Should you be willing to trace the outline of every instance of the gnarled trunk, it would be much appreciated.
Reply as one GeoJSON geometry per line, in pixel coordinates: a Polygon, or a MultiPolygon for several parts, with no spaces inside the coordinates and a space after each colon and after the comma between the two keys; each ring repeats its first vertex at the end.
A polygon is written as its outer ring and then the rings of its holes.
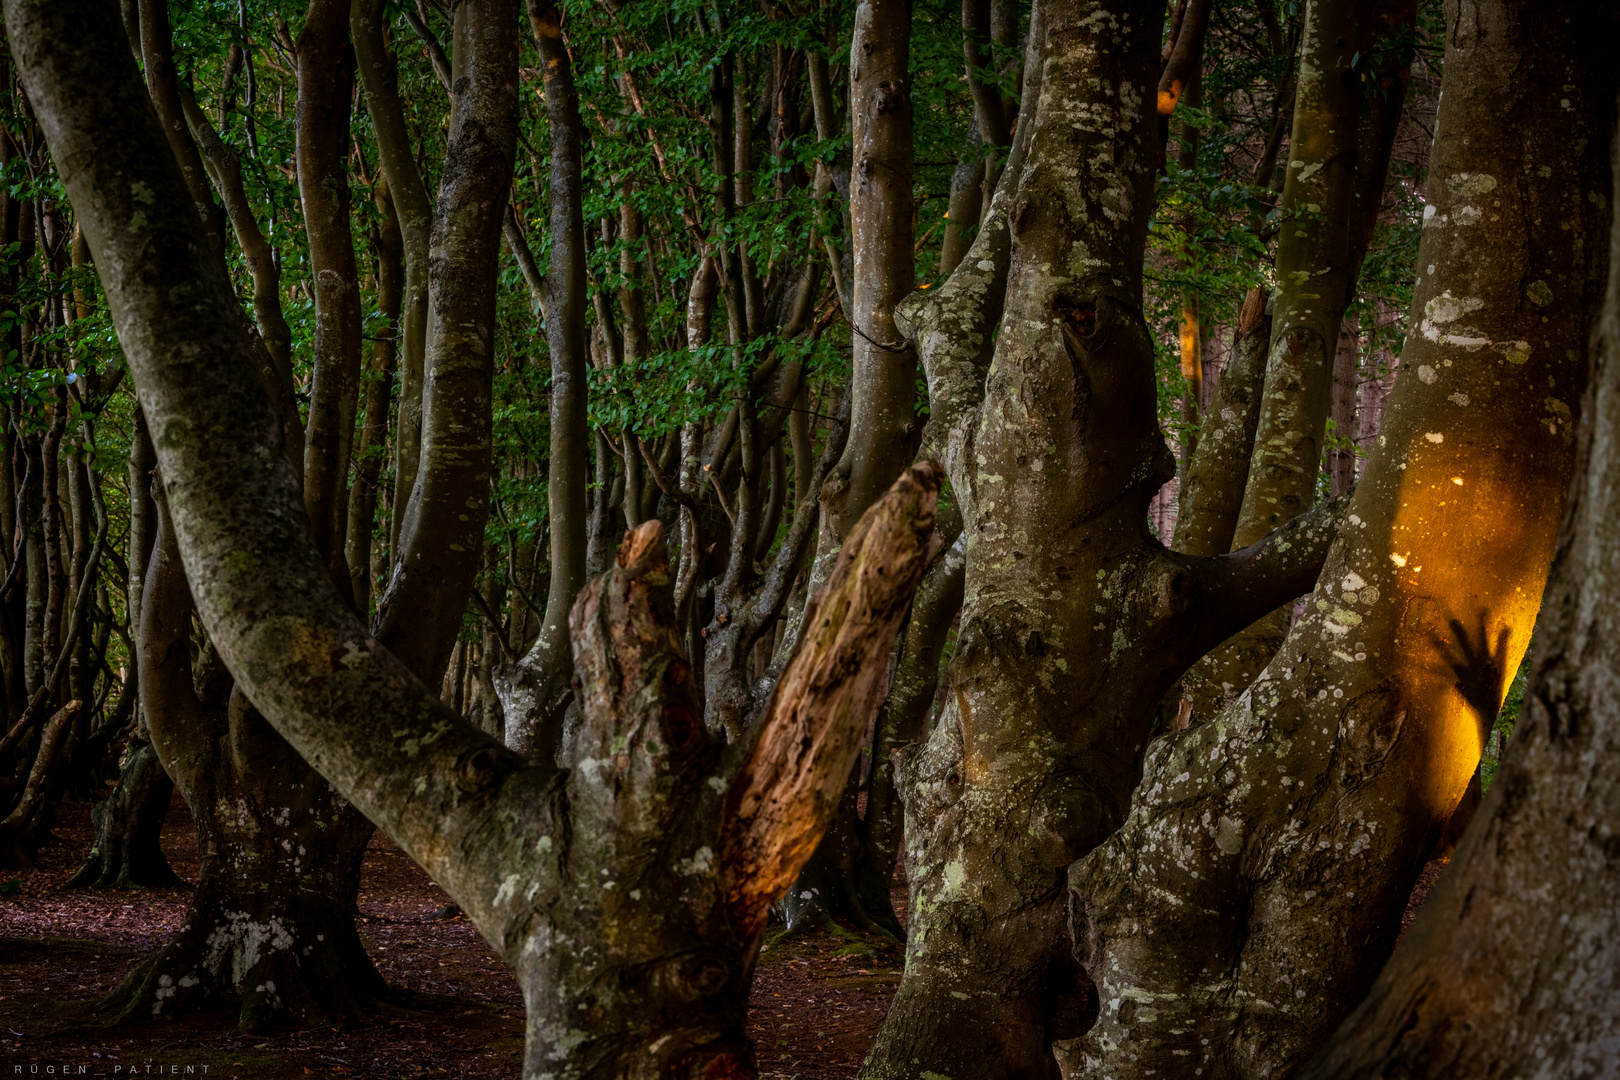
{"type": "Polygon", "coordinates": [[[909,301],[900,309],[928,370],[932,414],[963,515],[966,548],[965,595],[947,710],[929,740],[902,760],[912,912],[905,977],[862,1075],[875,1078],[945,1075],[1036,1077],[1055,1072],[1050,1043],[1083,1032],[1093,1005],[1088,984],[1068,953],[1062,883],[1066,863],[1104,839],[1124,817],[1159,695],[1203,650],[1312,581],[1334,530],[1333,507],[1233,556],[1199,559],[1168,552],[1147,531],[1147,503],[1174,467],[1156,418],[1153,348],[1141,315],[1142,262],[1159,138],[1154,100],[1162,4],[1076,1],[1045,4],[1033,30],[1024,100],[1034,104],[975,246],[946,285],[909,301]]]}
{"type": "Polygon", "coordinates": [[[1070,872],[1077,951],[1107,1002],[1096,1029],[1064,1049],[1066,1075],[1127,1080],[1199,1068],[1212,1077],[1282,1077],[1310,1055],[1363,995],[1393,945],[1411,886],[1468,784],[1536,616],[1574,459],[1572,413],[1585,373],[1586,330],[1596,305],[1609,211],[1587,197],[1613,118],[1615,70],[1582,44],[1600,35],[1596,11],[1572,3],[1554,15],[1522,3],[1479,9],[1450,7],[1445,76],[1411,324],[1390,413],[1314,594],[1278,654],[1246,694],[1212,720],[1158,742],[1125,827],[1070,872]],[[1578,161],[1557,171],[1543,163],[1580,146],[1578,161]]]}

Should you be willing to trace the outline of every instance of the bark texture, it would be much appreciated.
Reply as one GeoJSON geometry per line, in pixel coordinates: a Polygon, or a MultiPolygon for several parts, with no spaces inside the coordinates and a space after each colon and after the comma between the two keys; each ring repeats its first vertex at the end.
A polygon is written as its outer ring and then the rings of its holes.
{"type": "Polygon", "coordinates": [[[399,530],[397,563],[377,620],[377,637],[418,676],[431,683],[445,669],[481,560],[489,499],[497,262],[507,194],[511,183],[517,130],[517,0],[475,0],[455,6],[451,109],[444,172],[440,179],[429,252],[429,315],[423,389],[421,454],[416,483],[399,530]]]}
{"type": "Polygon", "coordinates": [[[1141,317],[1141,269],[1159,143],[1154,98],[1164,7],[1154,2],[1074,2],[1043,4],[1032,30],[1024,97],[1028,116],[976,243],[948,282],[903,304],[900,315],[929,373],[931,445],[942,446],[966,535],[965,597],[946,710],[930,738],[901,761],[912,920],[905,977],[862,1073],[868,1077],[964,1076],[1037,1077],[1055,1072],[1049,1043],[1085,1030],[1090,989],[1068,954],[1062,890],[1066,864],[1105,838],[1123,819],[1159,696],[1190,662],[1248,619],[1309,587],[1334,531],[1331,509],[1239,554],[1200,560],[1168,552],[1147,532],[1146,505],[1174,468],[1157,423],[1151,340],[1141,317]]]}
{"type": "Polygon", "coordinates": [[[1306,612],[1253,687],[1212,721],[1157,742],[1128,820],[1120,832],[1070,871],[1077,954],[1098,982],[1103,1008],[1096,1028],[1061,1050],[1067,1076],[1133,1078],[1200,1070],[1212,1077],[1283,1077],[1312,1053],[1362,996],[1393,944],[1411,885],[1467,786],[1536,616],[1574,459],[1573,412],[1585,373],[1584,350],[1607,248],[1607,207],[1592,200],[1591,177],[1604,175],[1614,82],[1588,59],[1602,19],[1576,5],[1531,18],[1528,6],[1449,7],[1445,77],[1411,325],[1389,416],[1306,612]],[[1554,171],[1545,162],[1578,146],[1579,163],[1554,171]]]}
{"type": "MultiPolygon", "coordinates": [[[[1620,813],[1620,697],[1616,683],[1620,645],[1613,633],[1620,567],[1620,292],[1620,229],[1611,231],[1608,295],[1594,334],[1591,376],[1581,412],[1576,478],[1538,631],[1537,662],[1524,713],[1474,826],[1366,1000],[1335,1034],[1322,1054],[1299,1073],[1301,1080],[1494,1076],[1593,1078],[1613,1075],[1620,1045],[1620,845],[1613,826],[1620,813]]],[[[1513,4],[1464,32],[1477,48],[1477,35],[1502,34],[1529,53],[1573,6],[1547,13],[1540,5],[1513,4]]],[[[1575,56],[1598,54],[1596,33],[1559,43],[1575,56]]],[[[1582,172],[1580,185],[1589,196],[1601,193],[1596,176],[1582,172]]],[[[1591,107],[1601,112],[1602,84],[1599,80],[1591,107]]]]}
{"type": "MultiPolygon", "coordinates": [[[[454,715],[370,634],[343,601],[299,511],[302,496],[265,389],[245,374],[248,345],[228,280],[212,260],[172,159],[154,152],[162,134],[109,10],[91,0],[42,5],[12,0],[5,13],[20,71],[91,245],[154,437],[180,554],[206,631],[239,685],[295,749],[443,884],[520,977],[531,1014],[524,1075],[532,1080],[617,1075],[751,1076],[752,1062],[743,1032],[743,995],[769,895],[764,884],[791,879],[857,738],[878,705],[870,673],[892,652],[895,632],[931,554],[937,475],[918,466],[870,511],[873,523],[842,551],[809,646],[796,652],[782,681],[801,694],[779,694],[749,739],[723,755],[697,717],[688,666],[680,651],[668,565],[656,521],[627,537],[616,565],[577,604],[571,621],[584,718],[566,769],[520,758],[454,715]]],[[[180,985],[171,972],[158,973],[158,992],[180,985]]]]}

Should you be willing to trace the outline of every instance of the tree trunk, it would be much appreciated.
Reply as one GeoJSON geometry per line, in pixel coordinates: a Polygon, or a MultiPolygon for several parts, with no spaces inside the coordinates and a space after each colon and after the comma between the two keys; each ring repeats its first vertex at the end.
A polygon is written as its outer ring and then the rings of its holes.
{"type": "Polygon", "coordinates": [[[355,480],[349,503],[345,547],[355,611],[370,616],[375,573],[372,549],[376,513],[380,494],[379,479],[387,452],[389,409],[401,328],[400,317],[404,288],[404,247],[398,217],[385,181],[374,192],[380,220],[371,238],[376,259],[377,309],[387,324],[373,345],[364,391],[364,423],[356,456],[355,480]]]}
{"type": "MultiPolygon", "coordinates": [[[[1232,540],[1235,551],[1315,504],[1330,411],[1337,340],[1382,201],[1390,155],[1408,80],[1405,50],[1394,44],[1415,19],[1415,0],[1383,0],[1371,5],[1345,0],[1312,0],[1305,15],[1275,263],[1276,288],[1270,304],[1271,340],[1243,497],[1232,540]]],[[[1289,627],[1289,611],[1277,610],[1222,645],[1196,667],[1189,679],[1194,720],[1208,719],[1212,709],[1242,693],[1275,653],[1289,627]]]]}
{"type": "Polygon", "coordinates": [[[1243,698],[1206,723],[1159,741],[1126,826],[1070,872],[1077,951],[1107,1002],[1096,1029],[1064,1049],[1067,1075],[1125,1080],[1202,1068],[1206,1077],[1285,1076],[1316,1049],[1364,993],[1393,945],[1411,886],[1468,784],[1536,616],[1574,459],[1572,409],[1585,374],[1586,329],[1596,308],[1609,210],[1588,198],[1611,130],[1616,73],[1591,43],[1604,37],[1596,10],[1573,4],[1556,15],[1521,4],[1475,10],[1449,8],[1445,76],[1411,324],[1390,413],[1313,598],[1275,659],[1243,698]],[[1543,165],[1574,146],[1579,156],[1557,171],[1543,165]]]}
{"type": "MultiPolygon", "coordinates": [[[[1577,475],[1538,629],[1535,672],[1514,736],[1477,819],[1406,937],[1362,1004],[1300,1075],[1301,1080],[1349,1080],[1356,1077],[1536,1076],[1597,1077],[1613,1073],[1619,1029],[1620,868],[1612,824],[1620,814],[1620,781],[1614,768],[1617,727],[1615,672],[1620,669],[1620,642],[1611,631],[1620,598],[1611,586],[1620,570],[1620,457],[1616,453],[1620,399],[1620,226],[1611,226],[1607,298],[1594,332],[1591,377],[1581,408],[1577,475]]],[[[1616,27],[1582,34],[1578,7],[1515,4],[1460,29],[1456,53],[1502,49],[1533,57],[1564,57],[1594,73],[1609,62],[1600,47],[1616,27]]],[[[1613,92],[1613,74],[1592,81],[1590,109],[1608,116],[1603,91],[1613,92]]],[[[1571,174],[1586,191],[1600,190],[1589,153],[1571,174]]],[[[1550,99],[1558,84],[1527,83],[1550,99]]],[[[1594,118],[1589,130],[1601,148],[1603,128],[1594,118]]],[[[1549,102],[1537,117],[1523,116],[1525,129],[1551,111],[1549,102]]],[[[1612,173],[1620,175],[1620,158],[1611,158],[1612,173]]],[[[1620,190],[1610,186],[1610,207],[1620,190]]]]}
{"type": "Polygon", "coordinates": [[[150,741],[142,738],[131,740],[115,791],[91,811],[96,840],[85,862],[66,885],[70,888],[178,888],[185,884],[171,869],[160,845],[160,833],[170,807],[174,786],[150,741]]]}
{"type": "Polygon", "coordinates": [[[350,108],[355,61],[348,39],[349,5],[345,0],[311,0],[297,46],[298,86],[296,123],[297,175],[308,242],[315,310],[314,358],[304,456],[305,502],[318,546],[335,581],[348,585],[343,546],[346,523],[347,479],[361,371],[361,301],[358,273],[350,229],[351,212],[346,161],[349,148],[350,108]]]}
{"type": "Polygon", "coordinates": [[[383,0],[360,0],[351,7],[350,22],[360,80],[364,90],[381,163],[398,220],[403,247],[404,279],[399,328],[401,391],[395,434],[395,482],[390,543],[391,560],[399,552],[399,531],[416,482],[422,435],[423,384],[429,309],[429,254],[434,212],[415,158],[398,87],[397,60],[388,48],[383,32],[383,0]]]}
{"type": "Polygon", "coordinates": [[[431,239],[430,304],[422,411],[422,439],[417,479],[409,504],[395,509],[404,519],[398,531],[397,556],[385,601],[379,604],[378,637],[412,671],[431,682],[448,661],[481,562],[489,503],[496,298],[500,237],[513,170],[517,125],[517,0],[478,0],[456,5],[452,19],[454,39],[451,117],[431,239]]]}
{"type": "Polygon", "coordinates": [[[143,594],[140,636],[143,703],[157,755],[191,807],[198,832],[201,872],[181,930],[102,1001],[98,1009],[109,1022],[124,1023],[224,1005],[238,1010],[239,1030],[258,1033],[282,1018],[322,1026],[341,1016],[357,1016],[397,992],[390,991],[365,954],[355,924],[360,864],[373,827],[320,778],[248,703],[207,641],[191,663],[191,598],[174,530],[160,499],[158,534],[143,594]]]}
{"type": "Polygon", "coordinates": [[[1169,553],[1146,532],[1147,505],[1174,467],[1156,416],[1153,347],[1140,315],[1143,256],[1159,139],[1153,97],[1164,8],[1155,2],[1053,2],[1038,11],[1022,100],[1033,103],[976,244],[947,283],[907,301],[899,312],[929,372],[931,445],[943,446],[967,536],[964,600],[946,711],[928,741],[904,756],[900,769],[911,898],[906,975],[862,1074],[874,1078],[919,1076],[1040,1077],[1056,1071],[1048,1045],[1084,1031],[1090,990],[1068,954],[1062,882],[1067,863],[1106,837],[1124,815],[1159,697],[1187,664],[1254,614],[1308,587],[1327,549],[1334,517],[1327,510],[1236,556],[1196,559],[1169,553]]]}
{"type": "Polygon", "coordinates": [[[552,242],[550,268],[542,284],[514,221],[506,229],[521,262],[527,261],[529,284],[545,314],[551,366],[550,445],[547,488],[551,576],[539,634],[528,653],[516,664],[504,665],[495,678],[506,718],[507,744],[518,751],[553,760],[560,740],[562,715],[571,697],[572,660],[566,616],[586,578],[589,465],[587,418],[586,253],[582,203],[582,129],[570,57],[562,39],[559,10],[552,0],[527,0],[530,21],[543,63],[544,92],[551,136],[550,223],[552,242]]]}
{"type": "Polygon", "coordinates": [[[1231,551],[1258,418],[1270,324],[1265,291],[1257,287],[1249,291],[1241,312],[1235,338],[1202,421],[1196,445],[1181,486],[1173,550],[1193,555],[1212,556],[1231,551]]]}

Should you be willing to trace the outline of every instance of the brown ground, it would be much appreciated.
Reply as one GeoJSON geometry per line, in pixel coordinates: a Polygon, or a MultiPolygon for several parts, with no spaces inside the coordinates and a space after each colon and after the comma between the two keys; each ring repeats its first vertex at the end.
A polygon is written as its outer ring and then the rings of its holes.
{"type": "MultiPolygon", "coordinates": [[[[0,1075],[69,1075],[184,1075],[255,1080],[312,1075],[390,1080],[436,1076],[488,1080],[518,1077],[522,1052],[522,1000],[514,980],[466,919],[432,920],[450,898],[379,832],[368,855],[361,893],[361,931],[380,970],[389,981],[463,1002],[422,1020],[381,1019],[325,1030],[285,1030],[268,1036],[236,1037],[232,1015],[202,1016],[176,1023],[94,1032],[67,1030],[79,1005],[99,997],[179,926],[186,907],[186,891],[64,892],[60,887],[75,870],[91,842],[88,804],[63,806],[57,841],[41,851],[41,872],[22,877],[13,891],[0,874],[0,1075]]],[[[787,938],[775,934],[764,951],[754,988],[750,1032],[757,1045],[761,1076],[773,1080],[829,1080],[853,1077],[883,1018],[900,976],[900,949],[875,947],[870,940],[817,931],[787,938]]],[[[194,880],[198,862],[189,813],[177,797],[164,833],[165,848],[177,874],[194,880]]],[[[1425,867],[1402,925],[1409,924],[1444,865],[1437,862],[1425,867]]],[[[903,918],[904,891],[897,888],[895,899],[903,918]]]]}
{"type": "MultiPolygon", "coordinates": [[[[523,1004],[516,982],[465,918],[434,921],[431,916],[450,902],[448,896],[379,832],[367,859],[360,900],[362,934],[382,974],[392,982],[463,1002],[421,1021],[384,1018],[328,1030],[285,1030],[266,1036],[235,1036],[233,1015],[210,1015],[174,1023],[107,1031],[67,1031],[81,1005],[102,996],[181,924],[187,891],[62,891],[93,840],[87,803],[62,806],[57,836],[40,854],[41,872],[20,877],[0,873],[0,1077],[17,1075],[112,1075],[185,1075],[254,1080],[312,1075],[391,1080],[435,1076],[488,1080],[517,1078],[521,1068],[523,1004]]],[[[868,942],[817,931],[767,945],[756,980],[750,1033],[757,1042],[762,1077],[807,1080],[852,1077],[883,1017],[899,975],[899,949],[880,956],[868,942]]],[[[177,874],[195,881],[198,857],[189,811],[177,797],[164,831],[164,847],[177,874]]]]}

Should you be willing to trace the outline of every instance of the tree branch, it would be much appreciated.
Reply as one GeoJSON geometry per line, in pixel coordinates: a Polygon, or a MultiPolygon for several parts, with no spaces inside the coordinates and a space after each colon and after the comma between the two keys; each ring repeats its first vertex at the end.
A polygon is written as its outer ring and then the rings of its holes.
{"type": "Polygon", "coordinates": [[[934,531],[934,511],[943,471],[931,461],[912,465],[850,531],[825,591],[812,601],[802,641],[779,682],[771,706],[729,789],[721,851],[731,918],[745,940],[762,932],[770,904],[785,891],[813,852],[837,804],[860,744],[860,736],[886,694],[894,641],[917,586],[941,543],[934,531]]]}

